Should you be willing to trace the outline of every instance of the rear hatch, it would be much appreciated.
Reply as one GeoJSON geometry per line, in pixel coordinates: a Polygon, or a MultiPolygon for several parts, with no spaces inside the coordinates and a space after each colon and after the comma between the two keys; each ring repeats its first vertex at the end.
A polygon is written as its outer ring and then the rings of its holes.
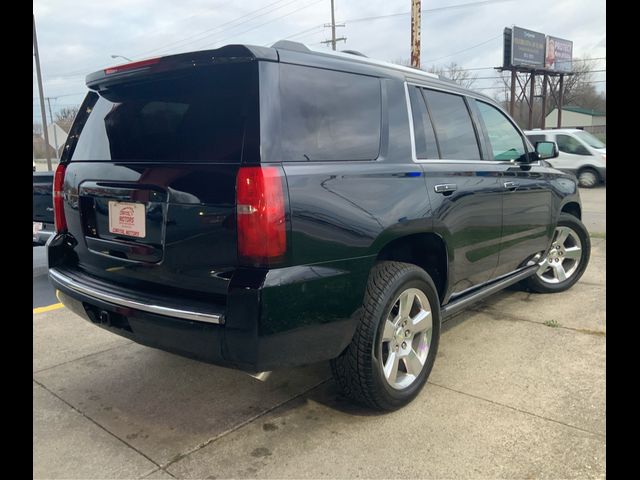
{"type": "Polygon", "coordinates": [[[236,176],[240,164],[259,163],[258,62],[245,52],[244,56],[205,55],[189,58],[178,56],[106,70],[88,77],[89,92],[72,129],[63,159],[68,161],[64,183],[66,219],[69,233],[77,242],[73,248],[76,255],[66,256],[73,265],[64,266],[127,287],[152,290],[156,293],[178,293],[210,299],[210,293],[225,295],[232,274],[237,265],[236,204],[236,176]]]}

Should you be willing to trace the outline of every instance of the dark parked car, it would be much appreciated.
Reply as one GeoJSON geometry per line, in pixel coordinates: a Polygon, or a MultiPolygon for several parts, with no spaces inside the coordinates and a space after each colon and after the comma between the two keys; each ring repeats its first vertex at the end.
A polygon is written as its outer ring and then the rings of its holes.
{"type": "Polygon", "coordinates": [[[55,234],[53,204],[53,186],[54,172],[33,172],[33,246],[44,245],[49,238],[55,234]]]}
{"type": "Polygon", "coordinates": [[[236,45],[130,63],[88,75],[88,93],[73,124],[55,180],[54,195],[57,236],[48,243],[50,277],[64,305],[93,323],[142,344],[213,363],[256,372],[329,360],[337,383],[348,397],[377,409],[396,409],[414,398],[425,383],[435,360],[442,321],[475,301],[518,282],[537,292],[558,292],[570,288],[582,275],[589,261],[590,239],[580,219],[581,207],[575,178],[550,167],[543,159],[558,155],[554,142],[540,142],[534,149],[508,115],[491,99],[421,71],[374,60],[359,55],[312,52],[299,43],[279,42],[271,48],[236,45]]]}

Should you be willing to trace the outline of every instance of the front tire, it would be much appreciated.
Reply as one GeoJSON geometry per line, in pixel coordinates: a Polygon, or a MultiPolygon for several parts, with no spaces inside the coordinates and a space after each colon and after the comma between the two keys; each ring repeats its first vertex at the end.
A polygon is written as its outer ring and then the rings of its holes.
{"type": "Polygon", "coordinates": [[[580,187],[587,188],[594,188],[599,182],[599,178],[598,173],[594,170],[589,168],[585,168],[579,172],[578,177],[578,182],[580,187]]]}
{"type": "Polygon", "coordinates": [[[590,256],[590,239],[587,229],[579,219],[567,213],[561,213],[551,246],[547,256],[540,262],[538,271],[532,276],[525,280],[525,284],[530,290],[540,293],[553,293],[568,290],[580,279],[587,267],[590,256]]]}
{"type": "Polygon", "coordinates": [[[361,319],[351,343],[339,357],[331,361],[332,373],[337,384],[345,395],[356,402],[377,410],[395,410],[407,404],[417,396],[426,382],[434,363],[440,337],[440,312],[438,294],[432,279],[424,270],[412,264],[384,261],[376,264],[371,271],[365,294],[361,319]]]}

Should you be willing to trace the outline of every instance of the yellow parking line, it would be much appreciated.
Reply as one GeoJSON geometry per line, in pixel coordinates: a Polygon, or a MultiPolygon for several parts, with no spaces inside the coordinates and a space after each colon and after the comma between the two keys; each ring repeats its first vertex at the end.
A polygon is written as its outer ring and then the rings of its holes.
{"type": "Polygon", "coordinates": [[[58,303],[54,304],[42,307],[34,308],[33,311],[34,314],[38,313],[42,313],[58,309],[63,308],[64,305],[61,303],[58,303]]]}

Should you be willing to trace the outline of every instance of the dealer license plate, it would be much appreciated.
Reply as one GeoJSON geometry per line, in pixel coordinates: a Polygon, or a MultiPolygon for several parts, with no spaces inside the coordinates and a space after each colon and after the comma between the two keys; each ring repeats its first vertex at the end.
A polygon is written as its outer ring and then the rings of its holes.
{"type": "Polygon", "coordinates": [[[116,234],[139,238],[144,238],[146,234],[146,224],[145,205],[138,203],[108,201],[109,211],[109,232],[116,234]]]}

